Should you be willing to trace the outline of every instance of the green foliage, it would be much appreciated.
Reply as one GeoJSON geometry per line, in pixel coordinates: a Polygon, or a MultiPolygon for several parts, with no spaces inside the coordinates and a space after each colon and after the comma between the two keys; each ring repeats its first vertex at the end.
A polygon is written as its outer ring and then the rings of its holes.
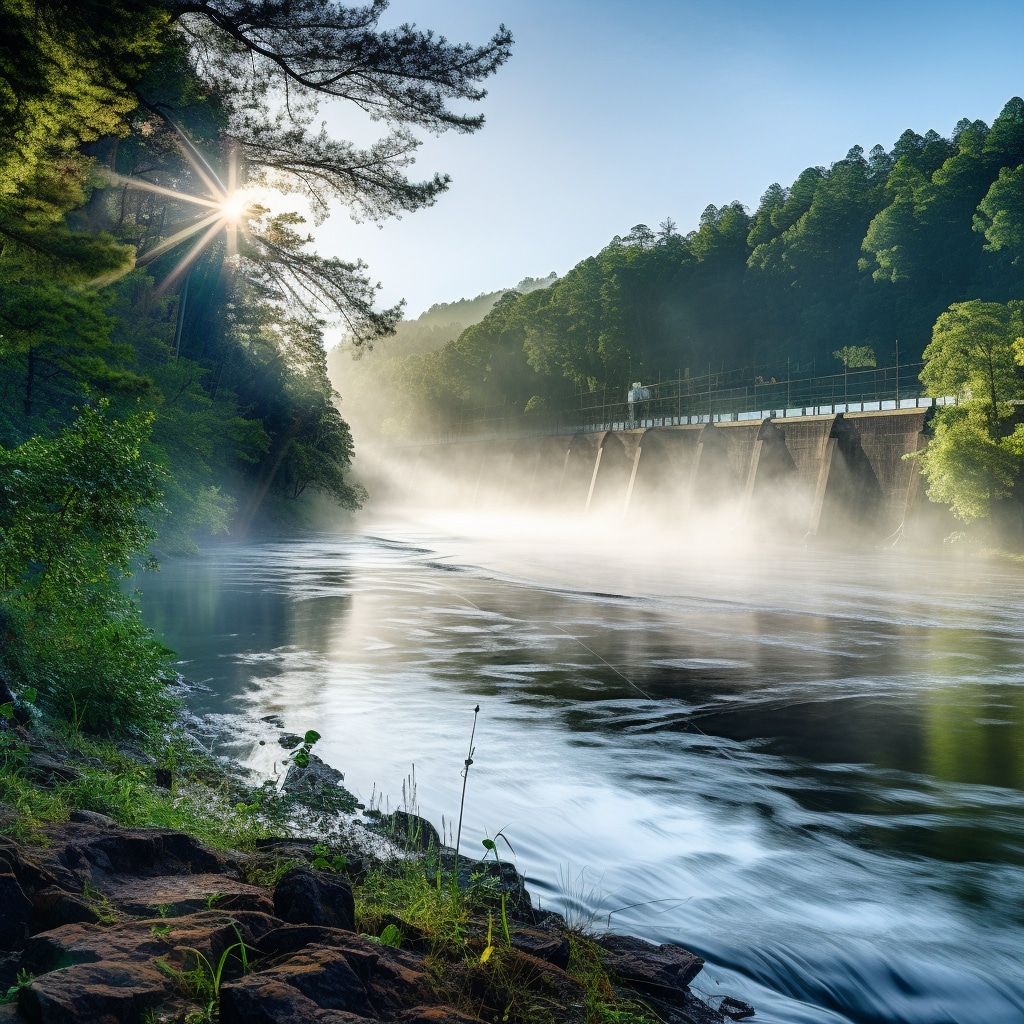
{"type": "MultiPolygon", "coordinates": [[[[191,746],[180,748],[173,794],[154,785],[151,770],[119,751],[110,741],[91,737],[68,729],[50,730],[44,724],[36,727],[38,735],[56,747],[65,749],[69,765],[78,771],[76,779],[43,789],[19,771],[2,742],[0,748],[0,803],[6,812],[4,830],[21,836],[32,835],[40,822],[66,820],[70,808],[82,808],[107,814],[126,827],[153,826],[185,831],[220,849],[247,849],[257,839],[280,834],[285,826],[279,800],[261,800],[259,794],[243,794],[249,803],[240,811],[238,785],[213,758],[191,746]]],[[[166,754],[162,737],[142,741],[151,754],[166,754]]],[[[283,864],[268,875],[271,883],[292,865],[283,864]]]]}
{"type": "Polygon", "coordinates": [[[301,768],[309,767],[310,759],[310,754],[313,746],[322,736],[314,730],[308,730],[305,734],[302,743],[295,748],[289,755],[289,759],[296,765],[301,768]]]}
{"type": "Polygon", "coordinates": [[[868,346],[847,346],[842,349],[833,352],[832,356],[843,364],[844,369],[867,367],[875,367],[877,363],[873,349],[868,346]]]}
{"type": "Polygon", "coordinates": [[[313,857],[311,864],[314,869],[331,871],[337,873],[343,873],[347,867],[348,861],[344,855],[332,855],[329,848],[324,844],[315,844],[312,849],[313,857]]]}
{"type": "Polygon", "coordinates": [[[376,865],[353,889],[356,900],[356,929],[372,935],[383,932],[382,920],[390,916],[397,916],[426,936],[437,954],[461,952],[465,944],[465,927],[469,917],[470,903],[468,895],[453,881],[441,885],[427,875],[421,862],[411,859],[376,865]]]}
{"type": "Polygon", "coordinates": [[[0,451],[0,586],[5,597],[27,596],[39,607],[50,607],[95,586],[105,586],[112,572],[129,576],[132,558],[144,550],[154,535],[147,516],[160,508],[159,471],[142,458],[142,447],[151,427],[151,418],[141,415],[117,422],[101,402],[100,408],[84,408],[75,422],[51,439],[37,436],[10,451],[0,451]]]}
{"type": "Polygon", "coordinates": [[[638,1003],[624,1002],[618,998],[601,960],[601,949],[593,940],[579,933],[571,932],[569,936],[570,954],[567,973],[581,983],[584,989],[586,1002],[586,1019],[593,1024],[655,1024],[659,1017],[638,1003]]]}
{"type": "Polygon", "coordinates": [[[0,999],[0,1003],[5,1004],[16,1003],[21,989],[28,987],[35,979],[35,975],[23,968],[17,972],[15,983],[9,987],[7,991],[0,999]]]}
{"type": "Polygon", "coordinates": [[[176,969],[163,958],[155,960],[156,966],[175,981],[187,996],[200,1004],[201,1011],[198,1020],[203,1021],[216,1020],[221,986],[225,972],[232,958],[237,959],[242,976],[248,973],[249,965],[247,947],[237,928],[233,928],[239,940],[225,949],[215,965],[199,950],[193,947],[176,947],[180,952],[193,954],[196,966],[191,970],[176,969]]]}
{"type": "Polygon", "coordinates": [[[1024,452],[1024,430],[1009,431],[1015,402],[1024,397],[1024,385],[1017,370],[1019,360],[1024,361],[1024,303],[1016,300],[1005,305],[975,300],[951,306],[936,322],[931,342],[925,351],[926,364],[920,377],[930,395],[957,397],[958,405],[937,411],[933,435],[926,450],[918,456],[928,481],[928,494],[934,500],[948,505],[957,517],[966,522],[989,517],[993,501],[1009,496],[1018,477],[1024,452]]]}
{"type": "Polygon", "coordinates": [[[37,688],[41,705],[54,715],[94,731],[150,728],[169,717],[172,705],[165,694],[163,678],[169,653],[155,642],[133,603],[121,592],[119,580],[131,575],[133,560],[144,553],[154,534],[149,518],[160,510],[160,472],[141,456],[151,425],[147,415],[114,420],[103,402],[99,408],[84,408],[75,422],[51,438],[36,437],[9,451],[0,449],[0,600],[10,641],[4,659],[19,685],[37,688]]]}
{"type": "Polygon", "coordinates": [[[991,440],[998,440],[1001,433],[1000,423],[1012,413],[1011,402],[1021,396],[1021,384],[1017,370],[1014,343],[1024,332],[1024,302],[1012,301],[1006,305],[973,300],[952,305],[935,323],[932,338],[924,353],[926,363],[921,375],[927,393],[936,397],[955,396],[963,408],[986,429],[991,440]]]}

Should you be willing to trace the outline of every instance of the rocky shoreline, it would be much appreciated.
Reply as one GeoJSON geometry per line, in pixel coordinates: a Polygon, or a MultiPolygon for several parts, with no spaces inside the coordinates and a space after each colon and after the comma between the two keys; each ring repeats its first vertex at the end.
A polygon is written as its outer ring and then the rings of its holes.
{"type": "MultiPolygon", "coordinates": [[[[355,932],[353,888],[346,876],[301,865],[290,869],[271,887],[243,881],[252,870],[284,852],[313,858],[313,843],[286,839],[255,854],[225,855],[182,833],[159,829],[126,829],[95,812],[75,811],[68,822],[46,830],[47,847],[31,847],[0,838],[0,978],[15,991],[13,1001],[0,1007],[0,1019],[50,1024],[200,1020],[217,1012],[223,1024],[354,1024],[366,1020],[413,1024],[472,1024],[508,1020],[512,986],[503,980],[512,973],[516,998],[535,997],[548,1019],[582,1024],[586,1019],[583,986],[568,974],[571,936],[559,916],[516,911],[499,965],[451,963],[440,973],[411,928],[399,948],[355,932]]],[[[633,937],[597,936],[603,966],[613,980],[670,1024],[708,1024],[750,1016],[750,1008],[731,999],[715,1010],[688,989],[704,962],[679,946],[655,946],[633,937]]],[[[469,918],[469,948],[481,956],[486,946],[486,920],[469,918]]]]}
{"type": "MultiPolygon", "coordinates": [[[[522,877],[508,864],[459,858],[460,898],[467,893],[454,942],[432,934],[400,909],[363,920],[360,934],[355,896],[368,872],[393,862],[423,881],[453,877],[454,851],[440,848],[434,827],[412,813],[396,812],[378,826],[357,826],[338,812],[355,800],[342,788],[340,773],[314,757],[285,781],[301,805],[341,822],[331,840],[300,838],[288,830],[250,842],[245,852],[214,849],[182,830],[125,826],[95,810],[71,809],[68,821],[37,823],[30,838],[0,838],[0,997],[0,1020],[34,1024],[193,1024],[218,1020],[225,1024],[528,1024],[642,1023],[720,1024],[753,1016],[752,1007],[728,997],[705,1003],[689,989],[704,961],[679,945],[654,945],[626,935],[584,935],[556,914],[534,910],[522,877]],[[612,1017],[600,1007],[619,1006],[612,1017]]],[[[44,787],[77,770],[65,752],[32,739],[24,721],[6,723],[7,735],[20,735],[32,743],[30,770],[44,787]]]]}

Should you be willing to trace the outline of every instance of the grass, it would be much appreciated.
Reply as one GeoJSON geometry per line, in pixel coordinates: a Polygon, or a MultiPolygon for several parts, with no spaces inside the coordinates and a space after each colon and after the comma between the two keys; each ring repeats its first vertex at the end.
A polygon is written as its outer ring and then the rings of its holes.
{"type": "Polygon", "coordinates": [[[586,1019],[589,1024],[660,1024],[660,1018],[636,1000],[625,1000],[618,996],[601,962],[600,948],[592,939],[578,931],[569,931],[570,956],[567,973],[583,986],[586,1000],[586,1019]]]}
{"type": "Polygon", "coordinates": [[[31,842],[44,842],[43,825],[66,820],[72,808],[103,812],[125,827],[154,826],[184,831],[219,849],[250,849],[256,839],[283,832],[283,811],[262,787],[247,791],[211,757],[203,754],[179,736],[151,744],[143,753],[157,757],[157,767],[173,759],[176,780],[170,792],[155,786],[153,770],[109,741],[88,736],[69,728],[36,723],[32,736],[66,759],[67,766],[78,773],[73,780],[44,786],[34,781],[19,750],[0,746],[0,832],[31,842]]]}
{"type": "Polygon", "coordinates": [[[397,917],[414,932],[425,937],[432,955],[439,956],[463,953],[466,948],[466,929],[470,914],[471,902],[468,894],[451,881],[442,881],[440,875],[428,876],[422,860],[410,858],[375,865],[352,891],[356,901],[356,927],[358,931],[378,937],[391,922],[390,918],[397,917]]]}
{"type": "MultiPolygon", "coordinates": [[[[490,874],[472,878],[468,885],[428,852],[425,857],[407,854],[373,864],[352,886],[356,904],[356,929],[388,945],[417,949],[425,955],[425,968],[444,1001],[491,1024],[553,1024],[570,1020],[588,1024],[658,1024],[659,1019],[640,1003],[619,996],[601,965],[599,947],[583,933],[589,917],[569,932],[570,958],[567,973],[582,989],[549,972],[538,972],[536,962],[511,947],[515,922],[508,919],[500,883],[490,874]]],[[[0,732],[0,803],[0,831],[29,842],[45,843],[45,825],[66,820],[72,808],[99,811],[126,827],[158,826],[186,832],[219,849],[251,849],[259,838],[290,834],[288,814],[271,786],[246,789],[236,776],[180,733],[133,749],[85,735],[71,726],[36,719],[30,738],[78,773],[73,780],[43,785],[32,778],[27,747],[13,731],[0,732]],[[173,770],[171,790],[155,785],[155,768],[173,770]]],[[[194,949],[195,966],[190,969],[164,968],[198,1007],[190,1019],[199,1022],[214,1020],[221,978],[237,958],[244,974],[248,967],[244,945],[235,944],[214,964],[194,949]]],[[[254,860],[246,868],[248,882],[270,888],[289,870],[306,860],[254,860]]],[[[346,869],[344,857],[332,855],[326,840],[313,850],[321,869],[346,869]]],[[[116,920],[113,908],[98,891],[83,893],[104,920],[116,920]]],[[[564,886],[577,894],[582,909],[587,887],[582,874],[564,886]]],[[[170,925],[153,924],[153,934],[168,941],[170,925]]],[[[484,841],[485,856],[499,856],[494,839],[484,841]]],[[[402,803],[415,809],[414,780],[402,803]]]]}
{"type": "Polygon", "coordinates": [[[192,1018],[196,1023],[217,1020],[221,984],[225,970],[233,954],[238,961],[243,976],[249,972],[249,962],[246,946],[235,926],[238,942],[226,948],[215,965],[199,950],[192,947],[176,947],[183,952],[193,954],[196,962],[195,967],[188,971],[175,968],[162,958],[156,960],[156,966],[170,977],[188,997],[199,1004],[200,1012],[192,1018]]]}

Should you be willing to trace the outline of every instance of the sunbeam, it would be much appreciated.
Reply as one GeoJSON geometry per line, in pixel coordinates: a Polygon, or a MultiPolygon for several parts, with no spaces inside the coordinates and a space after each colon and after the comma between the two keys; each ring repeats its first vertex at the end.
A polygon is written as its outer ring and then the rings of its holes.
{"type": "MultiPolygon", "coordinates": [[[[228,163],[228,183],[227,187],[195,146],[173,122],[168,122],[173,130],[181,153],[208,191],[209,195],[199,195],[174,189],[142,179],[107,171],[103,174],[111,183],[127,188],[136,188],[211,211],[138,256],[134,266],[145,266],[203,232],[199,239],[177,263],[160,285],[160,291],[165,292],[182,277],[201,254],[223,230],[226,236],[226,248],[229,258],[238,254],[238,232],[248,235],[246,222],[256,204],[252,193],[238,187],[238,164],[236,151],[232,150],[228,163]]],[[[94,285],[108,285],[132,269],[127,268],[119,274],[95,280],[94,285]]]]}

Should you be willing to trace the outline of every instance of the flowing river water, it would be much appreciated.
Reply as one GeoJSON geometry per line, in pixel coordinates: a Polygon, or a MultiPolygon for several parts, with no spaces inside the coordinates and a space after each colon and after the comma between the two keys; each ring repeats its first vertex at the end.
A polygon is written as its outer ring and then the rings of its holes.
{"type": "Polygon", "coordinates": [[[440,827],[456,818],[474,705],[481,707],[466,799],[462,851],[480,855],[480,838],[504,830],[537,903],[656,941],[678,941],[708,960],[694,987],[708,996],[731,994],[755,1004],[760,1022],[877,1022],[1021,1024],[1024,1014],[1024,571],[1017,565],[918,557],[891,551],[845,554],[805,551],[673,552],[575,529],[530,534],[497,527],[488,535],[397,523],[370,525],[347,535],[214,548],[200,559],[173,561],[140,582],[145,617],[182,659],[182,673],[209,688],[194,697],[195,710],[223,717],[227,750],[268,771],[281,754],[273,714],[292,732],[321,731],[319,751],[364,801],[383,792],[393,808],[414,763],[419,810],[440,827]]]}

